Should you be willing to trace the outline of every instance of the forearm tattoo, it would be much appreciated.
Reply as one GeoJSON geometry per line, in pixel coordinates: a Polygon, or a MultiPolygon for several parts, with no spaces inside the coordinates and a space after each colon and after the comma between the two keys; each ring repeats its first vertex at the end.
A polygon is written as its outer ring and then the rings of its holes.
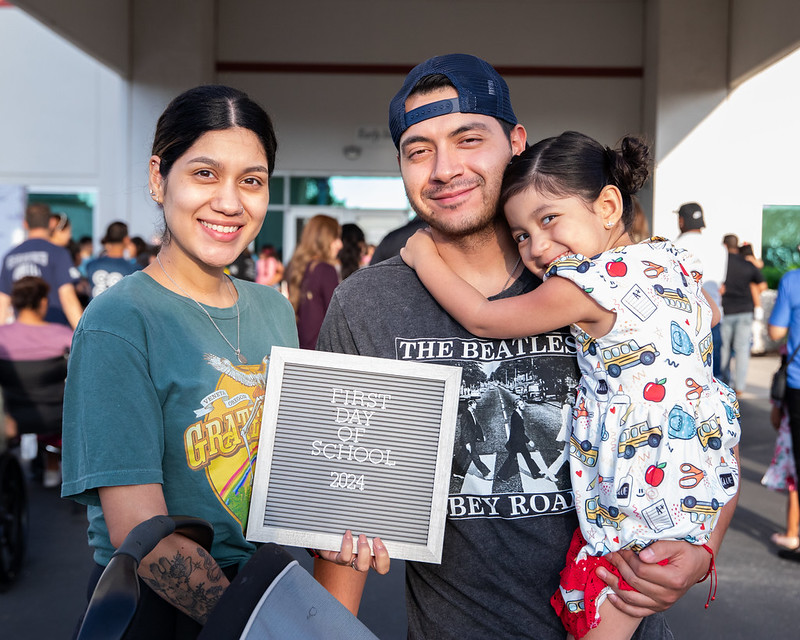
{"type": "Polygon", "coordinates": [[[196,550],[201,561],[193,562],[192,556],[187,556],[178,551],[173,558],[160,557],[158,561],[149,565],[152,576],[142,577],[143,581],[161,597],[200,623],[205,624],[209,614],[224,592],[225,585],[219,583],[225,578],[215,560],[201,547],[196,550]]]}

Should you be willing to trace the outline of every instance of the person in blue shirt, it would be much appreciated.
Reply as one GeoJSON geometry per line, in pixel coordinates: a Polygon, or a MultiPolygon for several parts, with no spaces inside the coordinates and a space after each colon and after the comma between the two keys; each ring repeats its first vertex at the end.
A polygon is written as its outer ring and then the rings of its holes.
{"type": "MultiPolygon", "coordinates": [[[[796,470],[800,468],[800,354],[796,353],[800,344],[800,270],[793,270],[786,273],[780,280],[777,297],[768,324],[768,334],[772,340],[780,340],[788,335],[787,346],[787,356],[790,360],[787,371],[787,386],[784,407],[788,415],[796,470]]],[[[782,550],[778,553],[783,558],[800,561],[800,548],[790,550],[782,550]]]]}
{"type": "Polygon", "coordinates": [[[139,265],[125,257],[125,248],[129,242],[128,227],[124,222],[117,221],[110,224],[102,241],[104,252],[101,256],[88,262],[86,266],[86,272],[90,287],[90,295],[93,299],[118,282],[125,276],[141,269],[139,265]]]}

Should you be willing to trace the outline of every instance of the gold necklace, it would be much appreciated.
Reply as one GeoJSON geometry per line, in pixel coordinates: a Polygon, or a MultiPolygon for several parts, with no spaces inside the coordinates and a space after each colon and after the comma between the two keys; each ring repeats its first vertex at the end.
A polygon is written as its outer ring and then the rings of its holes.
{"type": "Polygon", "coordinates": [[[190,298],[206,315],[220,335],[235,353],[240,364],[247,364],[246,358],[241,354],[240,345],[240,312],[238,302],[231,291],[231,286],[227,278],[225,280],[226,286],[231,297],[234,301],[237,314],[237,347],[234,347],[218,326],[204,306],[195,299],[167,273],[160,259],[160,254],[157,254],[157,261],[163,273],[185,296],[190,298]]]}

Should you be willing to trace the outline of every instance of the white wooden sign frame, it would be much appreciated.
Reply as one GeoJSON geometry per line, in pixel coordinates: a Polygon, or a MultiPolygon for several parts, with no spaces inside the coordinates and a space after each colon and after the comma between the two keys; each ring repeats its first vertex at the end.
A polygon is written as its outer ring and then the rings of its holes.
{"type": "Polygon", "coordinates": [[[461,375],[460,367],[277,347],[272,347],[247,531],[248,540],[322,549],[339,549],[345,529],[351,529],[355,540],[360,533],[383,539],[391,558],[440,563],[448,496],[461,375]]]}

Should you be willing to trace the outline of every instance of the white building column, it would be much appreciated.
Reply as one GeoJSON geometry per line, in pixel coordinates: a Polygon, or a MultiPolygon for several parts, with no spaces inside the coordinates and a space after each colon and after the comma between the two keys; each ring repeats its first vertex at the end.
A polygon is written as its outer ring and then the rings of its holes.
{"type": "Polygon", "coordinates": [[[214,82],[215,73],[216,3],[212,0],[177,0],[165,3],[160,0],[137,0],[131,3],[131,69],[128,87],[128,168],[127,219],[131,235],[140,235],[150,242],[153,231],[153,224],[161,215],[147,192],[147,166],[157,119],[169,101],[185,90],[197,85],[214,82]]]}
{"type": "Polygon", "coordinates": [[[729,41],[729,2],[725,0],[649,0],[647,4],[645,93],[643,121],[654,148],[653,232],[671,238],[678,236],[676,209],[684,202],[695,201],[703,206],[707,227],[705,234],[712,241],[721,241],[735,215],[736,200],[727,178],[732,142],[731,130],[727,116],[729,41]]]}

